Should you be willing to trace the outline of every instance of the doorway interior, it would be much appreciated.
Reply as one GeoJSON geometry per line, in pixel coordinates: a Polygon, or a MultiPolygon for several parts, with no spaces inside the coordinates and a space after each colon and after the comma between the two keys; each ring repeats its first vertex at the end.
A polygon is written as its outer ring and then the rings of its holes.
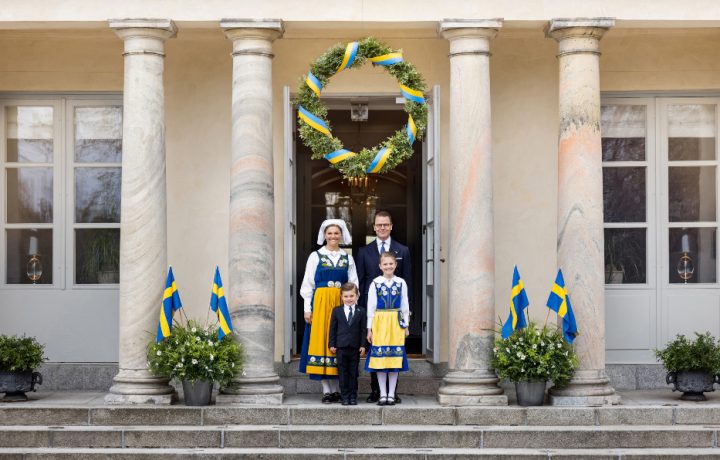
{"type": "MultiPolygon", "coordinates": [[[[406,341],[407,352],[417,356],[423,353],[422,337],[424,324],[422,294],[422,207],[423,185],[422,142],[415,142],[413,156],[388,173],[368,176],[367,180],[351,183],[343,178],[339,172],[329,166],[327,160],[312,160],[310,151],[294,133],[296,168],[296,201],[297,205],[296,248],[296,293],[301,285],[306,261],[310,253],[318,248],[316,241],[318,228],[324,219],[339,218],[345,220],[352,235],[353,245],[344,249],[355,255],[360,247],[375,239],[373,221],[375,210],[385,209],[393,215],[393,232],[391,237],[408,246],[411,257],[412,283],[410,297],[411,320],[409,336],[406,341]]],[[[343,141],[344,147],[352,151],[359,151],[364,147],[377,145],[407,123],[407,115],[393,98],[376,97],[363,102],[368,104],[368,116],[366,121],[352,121],[350,107],[351,99],[333,99],[329,107],[328,117],[334,135],[343,141]]],[[[295,324],[295,350],[301,350],[304,329],[301,324],[295,324]]],[[[303,317],[303,298],[295,295],[296,318],[301,322],[303,317]]]]}

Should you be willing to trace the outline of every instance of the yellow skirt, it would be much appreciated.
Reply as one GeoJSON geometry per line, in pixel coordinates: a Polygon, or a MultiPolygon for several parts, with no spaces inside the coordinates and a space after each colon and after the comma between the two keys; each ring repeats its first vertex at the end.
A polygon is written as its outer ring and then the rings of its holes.
{"type": "Polygon", "coordinates": [[[337,362],[335,354],[330,351],[328,346],[331,315],[333,308],[342,304],[340,288],[321,287],[314,292],[311,329],[308,348],[307,366],[306,369],[308,375],[333,376],[338,376],[337,362]]]}
{"type": "Polygon", "coordinates": [[[391,310],[385,311],[379,308],[375,313],[372,323],[372,341],[369,356],[366,362],[366,370],[371,371],[408,371],[408,366],[405,348],[405,330],[399,325],[399,314],[398,310],[391,310]]]}

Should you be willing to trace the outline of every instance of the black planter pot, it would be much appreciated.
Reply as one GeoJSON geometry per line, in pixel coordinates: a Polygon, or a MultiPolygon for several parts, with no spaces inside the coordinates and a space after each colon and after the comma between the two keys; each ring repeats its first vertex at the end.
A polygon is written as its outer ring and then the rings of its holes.
{"type": "Polygon", "coordinates": [[[545,397],[546,381],[527,381],[515,382],[515,385],[518,405],[523,406],[542,406],[544,402],[545,397]]]}
{"type": "Polygon", "coordinates": [[[211,381],[205,381],[199,380],[194,382],[186,381],[182,381],[185,406],[203,406],[210,405],[211,401],[213,382],[211,381]]]}
{"type": "Polygon", "coordinates": [[[8,402],[27,401],[28,398],[25,392],[32,391],[36,391],[35,385],[42,385],[42,375],[38,372],[27,371],[23,372],[0,371],[0,393],[5,393],[4,398],[0,399],[0,402],[8,402]]]}
{"type": "Polygon", "coordinates": [[[714,391],[714,383],[720,383],[720,375],[713,375],[704,371],[690,371],[669,372],[666,377],[666,383],[674,385],[673,391],[680,391],[684,393],[680,398],[681,400],[698,401],[705,401],[706,399],[703,393],[714,391]]]}

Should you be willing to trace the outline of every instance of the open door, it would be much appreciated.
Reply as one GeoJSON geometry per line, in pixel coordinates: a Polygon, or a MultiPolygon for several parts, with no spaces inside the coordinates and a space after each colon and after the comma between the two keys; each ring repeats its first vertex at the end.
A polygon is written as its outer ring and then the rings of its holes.
{"type": "Polygon", "coordinates": [[[440,362],[439,343],[440,334],[439,321],[440,289],[440,235],[439,228],[440,218],[439,203],[440,179],[439,162],[440,140],[440,124],[439,120],[440,108],[440,87],[436,84],[432,90],[432,94],[429,103],[427,130],[423,150],[423,193],[422,216],[423,240],[422,248],[423,288],[422,298],[424,303],[423,308],[423,349],[428,361],[435,363],[440,362]]]}
{"type": "Polygon", "coordinates": [[[294,135],[295,121],[294,113],[290,97],[290,88],[286,85],[283,89],[284,131],[284,207],[285,211],[284,246],[284,293],[284,338],[283,361],[289,363],[293,355],[294,336],[297,325],[296,308],[296,293],[297,289],[295,285],[296,273],[296,205],[295,182],[296,172],[294,135]]]}

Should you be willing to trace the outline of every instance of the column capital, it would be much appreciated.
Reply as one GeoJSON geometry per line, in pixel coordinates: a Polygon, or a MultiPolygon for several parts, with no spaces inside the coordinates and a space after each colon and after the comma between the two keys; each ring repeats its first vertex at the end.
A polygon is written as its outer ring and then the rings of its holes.
{"type": "Polygon", "coordinates": [[[109,26],[124,42],[124,51],[123,56],[139,55],[154,56],[164,58],[164,43],[167,39],[175,37],[177,33],[177,28],[173,21],[168,19],[110,19],[109,26]]]}
{"type": "Polygon", "coordinates": [[[445,19],[438,24],[438,34],[451,41],[460,38],[484,38],[491,39],[495,37],[498,31],[503,25],[503,18],[496,18],[492,19],[445,19]]]}
{"type": "Polygon", "coordinates": [[[265,39],[271,42],[280,37],[284,34],[284,28],[283,21],[279,19],[222,19],[219,26],[224,30],[226,37],[232,40],[243,38],[265,39]]]}
{"type": "Polygon", "coordinates": [[[143,36],[156,37],[164,40],[176,36],[178,28],[173,21],[169,19],[155,19],[139,18],[137,19],[111,19],[108,21],[109,27],[115,31],[120,37],[124,39],[131,36],[143,36]]]}
{"type": "Polygon", "coordinates": [[[546,36],[559,40],[570,37],[587,38],[594,38],[599,40],[604,34],[604,33],[615,25],[615,18],[555,18],[550,21],[545,29],[546,36]]]}

